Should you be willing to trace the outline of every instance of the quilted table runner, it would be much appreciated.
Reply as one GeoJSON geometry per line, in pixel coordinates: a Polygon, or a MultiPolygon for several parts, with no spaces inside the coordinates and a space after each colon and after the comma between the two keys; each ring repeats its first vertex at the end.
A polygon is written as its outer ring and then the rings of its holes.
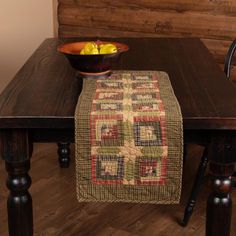
{"type": "Polygon", "coordinates": [[[77,195],[79,202],[97,201],[110,202],[124,202],[170,204],[178,203],[180,199],[182,178],[183,138],[182,117],[180,108],[170,83],[168,76],[165,72],[151,71],[114,71],[110,77],[101,79],[84,79],[83,90],[79,98],[75,114],[75,128],[77,195]]]}

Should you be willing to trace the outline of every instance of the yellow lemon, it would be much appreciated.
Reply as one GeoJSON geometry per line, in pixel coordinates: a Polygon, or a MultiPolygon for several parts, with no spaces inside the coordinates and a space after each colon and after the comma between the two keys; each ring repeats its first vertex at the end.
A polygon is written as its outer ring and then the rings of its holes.
{"type": "Polygon", "coordinates": [[[91,54],[91,52],[93,49],[97,49],[97,45],[93,42],[89,42],[87,43],[86,43],[83,49],[84,49],[84,54],[91,54]]]}
{"type": "Polygon", "coordinates": [[[115,45],[111,44],[105,44],[102,46],[100,46],[100,54],[105,54],[116,53],[117,51],[117,47],[115,45]]]}
{"type": "Polygon", "coordinates": [[[84,55],[85,54],[84,47],[80,52],[81,55],[84,55]]]}
{"type": "Polygon", "coordinates": [[[99,50],[97,48],[93,48],[90,52],[90,54],[99,54],[99,50]]]}

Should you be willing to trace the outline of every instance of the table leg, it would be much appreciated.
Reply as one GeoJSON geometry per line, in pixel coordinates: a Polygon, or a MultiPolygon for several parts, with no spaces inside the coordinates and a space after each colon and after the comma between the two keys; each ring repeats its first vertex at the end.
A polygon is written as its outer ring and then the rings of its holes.
{"type": "Polygon", "coordinates": [[[1,152],[2,156],[5,161],[6,169],[8,173],[7,186],[10,192],[7,203],[8,213],[8,218],[9,236],[33,236],[33,224],[32,203],[32,199],[30,194],[28,190],[31,184],[31,179],[28,173],[30,166],[30,157],[32,153],[32,145],[30,144],[27,130],[0,130],[0,136],[1,152]]]}
{"type": "Polygon", "coordinates": [[[65,142],[62,142],[58,143],[58,160],[61,168],[68,168],[70,164],[70,143],[65,142]]]}
{"type": "Polygon", "coordinates": [[[232,200],[230,195],[232,184],[231,177],[234,171],[233,154],[233,150],[230,139],[221,137],[222,138],[218,138],[214,139],[211,148],[211,153],[210,157],[211,159],[209,163],[210,172],[212,180],[212,191],[208,199],[207,203],[206,236],[230,236],[231,219],[232,211],[232,200]]]}

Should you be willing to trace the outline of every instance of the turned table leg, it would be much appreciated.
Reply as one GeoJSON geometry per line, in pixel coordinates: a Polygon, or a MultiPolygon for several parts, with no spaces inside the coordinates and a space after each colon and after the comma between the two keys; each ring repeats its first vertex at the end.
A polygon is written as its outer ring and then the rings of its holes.
{"type": "Polygon", "coordinates": [[[27,130],[1,130],[0,133],[1,146],[0,148],[2,156],[5,161],[6,169],[8,173],[7,186],[10,192],[8,198],[7,204],[8,214],[8,218],[9,236],[33,236],[33,224],[32,203],[32,199],[30,194],[28,190],[31,184],[31,179],[28,173],[30,166],[30,157],[32,153],[32,146],[29,142],[27,130]]]}
{"type": "Polygon", "coordinates": [[[214,138],[211,147],[211,152],[209,166],[212,182],[212,191],[208,199],[207,203],[206,236],[230,236],[231,221],[232,209],[232,200],[230,195],[232,184],[231,177],[234,171],[234,155],[235,151],[232,145],[233,142],[232,139],[227,136],[221,136],[214,138]]]}
{"type": "Polygon", "coordinates": [[[212,192],[208,198],[207,207],[206,236],[230,236],[231,217],[232,211],[232,200],[230,194],[232,185],[231,176],[230,176],[233,172],[233,165],[228,165],[226,166],[210,162],[210,168],[213,174],[216,168],[223,170],[231,169],[231,173],[225,176],[219,175],[212,178],[213,183],[212,184],[212,192]]]}
{"type": "Polygon", "coordinates": [[[59,164],[61,168],[68,168],[70,164],[70,143],[65,142],[61,142],[59,143],[58,144],[58,158],[59,164]]]}

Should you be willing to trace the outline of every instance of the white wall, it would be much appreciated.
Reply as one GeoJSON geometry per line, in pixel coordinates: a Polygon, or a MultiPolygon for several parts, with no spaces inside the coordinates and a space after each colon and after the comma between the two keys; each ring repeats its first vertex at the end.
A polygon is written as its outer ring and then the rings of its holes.
{"type": "Polygon", "coordinates": [[[49,0],[15,0],[11,1],[7,0],[0,0],[0,93],[3,89],[16,73],[24,63],[25,61],[46,37],[53,37],[54,33],[53,18],[53,6],[55,6],[55,1],[49,0]]]}

